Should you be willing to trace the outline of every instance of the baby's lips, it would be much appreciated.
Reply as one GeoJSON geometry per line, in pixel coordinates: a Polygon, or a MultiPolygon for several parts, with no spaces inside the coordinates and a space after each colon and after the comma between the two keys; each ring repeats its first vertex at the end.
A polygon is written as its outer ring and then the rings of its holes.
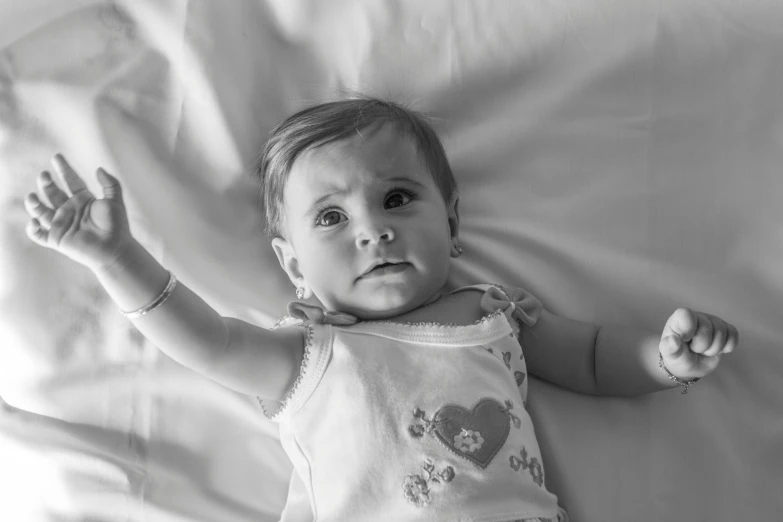
{"type": "Polygon", "coordinates": [[[377,259],[367,266],[367,269],[361,274],[362,276],[366,275],[376,268],[383,265],[398,264],[406,263],[406,261],[397,259],[390,259],[385,258],[381,259],[377,259]]]}

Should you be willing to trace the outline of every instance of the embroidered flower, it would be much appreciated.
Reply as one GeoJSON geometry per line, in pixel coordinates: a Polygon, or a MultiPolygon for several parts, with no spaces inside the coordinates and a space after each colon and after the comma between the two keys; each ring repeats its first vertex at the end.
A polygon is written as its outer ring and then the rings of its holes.
{"type": "Polygon", "coordinates": [[[529,472],[535,483],[540,487],[542,486],[543,482],[543,470],[541,465],[536,458],[531,458],[529,465],[529,472]]]}
{"type": "Polygon", "coordinates": [[[430,501],[430,485],[434,483],[439,484],[443,482],[447,483],[452,481],[455,476],[454,470],[452,466],[448,466],[442,470],[436,472],[435,467],[431,459],[427,458],[422,466],[425,476],[416,474],[407,476],[402,484],[404,497],[410,502],[418,507],[422,507],[430,501]]]}
{"type": "Polygon", "coordinates": [[[414,418],[418,419],[420,423],[413,424],[409,425],[408,431],[413,438],[421,438],[426,433],[430,433],[437,428],[438,423],[426,417],[426,413],[418,407],[414,407],[413,414],[414,418]]]}
{"type": "Polygon", "coordinates": [[[430,490],[427,486],[427,481],[422,478],[421,475],[408,475],[402,484],[402,488],[405,495],[405,499],[409,502],[418,507],[420,507],[430,501],[430,490]]]}
{"type": "Polygon", "coordinates": [[[410,425],[409,428],[409,432],[412,437],[416,438],[420,438],[424,435],[425,431],[425,427],[424,426],[419,424],[414,424],[416,425],[410,425]]]}
{"type": "Polygon", "coordinates": [[[441,479],[445,482],[450,482],[454,479],[455,474],[454,470],[452,466],[448,466],[447,468],[443,470],[440,474],[441,479]]]}
{"type": "Polygon", "coordinates": [[[466,453],[471,453],[480,449],[483,445],[484,439],[479,431],[469,430],[464,429],[454,437],[454,445],[458,451],[466,453]]]}
{"type": "Polygon", "coordinates": [[[410,502],[419,507],[420,507],[429,502],[429,490],[427,482],[424,478],[417,474],[418,475],[410,475],[406,477],[403,483],[404,497],[410,502]]]}
{"type": "Polygon", "coordinates": [[[514,374],[517,386],[521,386],[525,379],[526,375],[525,373],[519,371],[515,371],[514,374]]]}
{"type": "Polygon", "coordinates": [[[518,471],[521,469],[527,469],[533,480],[540,488],[543,483],[543,469],[537,458],[533,457],[528,460],[524,446],[520,453],[521,458],[517,458],[514,454],[510,458],[510,465],[514,471],[518,471]]]}
{"type": "MultiPolygon", "coordinates": [[[[515,427],[519,429],[521,428],[521,420],[516,416],[509,411],[513,408],[513,403],[509,400],[505,400],[505,406],[504,413],[506,413],[512,422],[515,427]]],[[[524,405],[524,400],[523,403],[524,405]]]]}

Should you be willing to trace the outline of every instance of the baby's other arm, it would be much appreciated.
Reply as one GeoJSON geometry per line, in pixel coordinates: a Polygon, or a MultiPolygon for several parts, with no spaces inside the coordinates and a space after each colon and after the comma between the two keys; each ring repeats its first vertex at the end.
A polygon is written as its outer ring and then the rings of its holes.
{"type": "Polygon", "coordinates": [[[533,327],[522,326],[519,339],[522,346],[528,371],[536,376],[552,383],[573,391],[586,394],[598,394],[595,371],[596,341],[599,329],[597,325],[569,319],[555,315],[544,309],[533,327]]]}
{"type": "Polygon", "coordinates": [[[663,354],[666,367],[675,375],[686,382],[714,371],[721,353],[731,352],[739,341],[736,328],[714,316],[680,307],[668,320],[661,335],[640,329],[615,326],[600,326],[560,317],[544,310],[533,328],[523,328],[520,337],[529,371],[540,378],[577,392],[597,395],[632,396],[661,390],[677,386],[658,365],[659,354],[663,354]]]}
{"type": "MultiPolygon", "coordinates": [[[[301,328],[286,328],[267,330],[238,319],[221,316],[190,289],[178,282],[172,293],[164,303],[147,314],[134,319],[134,326],[155,345],[175,360],[197,372],[231,389],[244,393],[270,399],[280,399],[295,379],[303,354],[305,339],[301,328]]],[[[141,244],[132,239],[114,264],[95,271],[96,276],[121,310],[135,310],[152,302],[167,285],[168,273],[141,244]]]]}

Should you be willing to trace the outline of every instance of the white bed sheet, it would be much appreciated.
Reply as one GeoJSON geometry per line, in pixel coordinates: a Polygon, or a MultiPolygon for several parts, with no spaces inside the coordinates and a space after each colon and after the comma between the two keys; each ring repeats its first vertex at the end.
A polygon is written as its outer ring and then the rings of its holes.
{"type": "Polygon", "coordinates": [[[778,520],[783,512],[783,379],[783,275],[783,4],[770,0],[699,0],[432,1],[101,1],[0,1],[0,315],[0,521],[277,521],[291,471],[272,424],[262,419],[252,400],[205,380],[162,354],[124,320],[90,272],[27,241],[22,200],[54,152],[64,152],[84,174],[102,165],[123,181],[134,234],[179,278],[222,313],[269,326],[294,295],[262,233],[256,184],[246,172],[271,126],[297,109],[351,89],[408,101],[435,116],[461,188],[461,237],[466,254],[455,263],[452,283],[499,282],[527,287],[553,312],[598,324],[627,324],[659,331],[674,308],[685,306],[721,316],[740,328],[741,347],[685,397],[673,390],[633,399],[587,397],[531,379],[531,407],[544,455],[548,484],[575,521],[778,520]]]}

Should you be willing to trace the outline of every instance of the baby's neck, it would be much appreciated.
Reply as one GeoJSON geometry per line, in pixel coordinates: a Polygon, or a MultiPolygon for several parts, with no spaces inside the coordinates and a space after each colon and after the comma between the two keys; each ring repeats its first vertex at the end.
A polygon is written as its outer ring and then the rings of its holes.
{"type": "Polygon", "coordinates": [[[383,320],[398,323],[424,323],[466,325],[474,324],[484,316],[480,306],[482,291],[472,289],[454,293],[444,290],[435,294],[422,305],[403,314],[383,320]]]}

